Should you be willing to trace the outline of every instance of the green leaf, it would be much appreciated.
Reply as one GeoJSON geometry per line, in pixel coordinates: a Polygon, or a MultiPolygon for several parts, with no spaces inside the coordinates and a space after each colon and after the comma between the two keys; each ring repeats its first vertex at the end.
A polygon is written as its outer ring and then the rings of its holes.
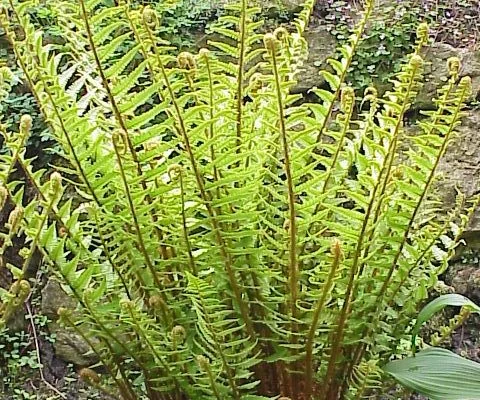
{"type": "Polygon", "coordinates": [[[472,400],[480,398],[480,364],[463,358],[447,350],[433,347],[420,352],[415,356],[396,361],[392,361],[384,367],[384,371],[391,375],[401,384],[427,397],[432,400],[472,400]]]}
{"type": "Polygon", "coordinates": [[[415,339],[422,325],[427,321],[435,314],[440,311],[447,306],[458,306],[462,307],[464,306],[468,307],[475,312],[480,313],[480,307],[467,298],[461,295],[457,294],[447,294],[439,297],[435,299],[429,303],[421,310],[419,314],[415,325],[412,331],[412,348],[415,348],[415,339]]]}

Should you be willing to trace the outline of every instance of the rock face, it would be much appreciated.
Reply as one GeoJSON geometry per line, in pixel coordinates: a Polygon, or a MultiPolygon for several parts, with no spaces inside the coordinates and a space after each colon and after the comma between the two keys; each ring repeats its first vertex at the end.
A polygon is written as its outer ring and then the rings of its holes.
{"type": "Polygon", "coordinates": [[[445,281],[454,288],[456,293],[464,295],[468,297],[479,305],[480,299],[480,270],[478,265],[457,263],[449,268],[445,281]]]}
{"type": "Polygon", "coordinates": [[[50,279],[45,286],[42,291],[42,298],[41,307],[42,313],[48,317],[52,320],[57,320],[58,318],[57,312],[60,307],[64,307],[66,308],[73,309],[77,306],[74,300],[64,292],[59,283],[53,279],[50,279]]]}
{"type": "Polygon", "coordinates": [[[76,309],[76,301],[65,293],[58,282],[51,278],[42,291],[42,298],[41,307],[42,313],[50,318],[53,322],[48,325],[51,333],[55,334],[56,337],[54,345],[55,353],[58,358],[79,367],[83,367],[91,365],[98,361],[94,353],[93,355],[89,346],[83,338],[70,330],[63,327],[56,322],[58,318],[57,312],[58,308],[63,307],[71,309],[76,309]]]}
{"type": "Polygon", "coordinates": [[[472,80],[472,99],[479,98],[480,94],[480,50],[458,49],[444,43],[437,43],[425,49],[425,59],[427,63],[425,70],[425,75],[427,80],[418,97],[415,106],[419,109],[433,108],[432,100],[436,94],[436,90],[442,83],[442,78],[448,77],[447,60],[451,57],[458,57],[461,61],[462,67],[460,72],[460,76],[470,76],[472,80]]]}
{"type": "MultiPolygon", "coordinates": [[[[457,188],[467,196],[472,196],[480,192],[480,110],[472,110],[464,120],[462,125],[459,128],[459,136],[449,147],[439,166],[439,171],[444,173],[445,180],[440,189],[446,204],[454,204],[457,188]]],[[[467,237],[471,235],[471,240],[480,235],[480,210],[476,211],[466,233],[467,237]]]]}
{"type": "Polygon", "coordinates": [[[305,35],[309,48],[309,54],[307,62],[303,66],[304,71],[298,76],[299,80],[295,90],[298,92],[306,92],[314,87],[320,87],[324,82],[324,78],[318,72],[326,66],[325,61],[334,54],[337,44],[333,35],[322,26],[318,26],[307,29],[305,35]]]}

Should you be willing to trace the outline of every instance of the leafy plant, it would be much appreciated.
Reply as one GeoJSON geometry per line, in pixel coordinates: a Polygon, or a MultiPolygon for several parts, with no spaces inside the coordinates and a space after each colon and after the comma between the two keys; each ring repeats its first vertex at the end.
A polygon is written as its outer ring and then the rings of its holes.
{"type": "MultiPolygon", "coordinates": [[[[357,51],[348,79],[356,88],[364,88],[373,83],[387,84],[394,74],[398,72],[404,60],[404,55],[410,53],[414,47],[414,39],[416,27],[422,22],[427,22],[431,28],[430,36],[437,42],[443,42],[451,44],[457,47],[476,47],[480,36],[480,27],[479,23],[480,7],[477,0],[465,0],[453,2],[449,0],[404,0],[400,2],[386,2],[370,21],[370,26],[365,38],[357,51]]],[[[328,30],[342,43],[349,37],[351,30],[355,27],[356,16],[361,5],[356,1],[336,0],[330,0],[319,4],[319,13],[324,15],[324,21],[328,30]]]]}
{"type": "MultiPolygon", "coordinates": [[[[431,400],[455,400],[474,399],[480,397],[480,385],[478,379],[480,372],[480,364],[463,358],[447,350],[434,347],[428,347],[411,357],[391,362],[385,366],[385,371],[393,376],[404,385],[425,395],[431,400]]],[[[461,306],[461,312],[451,320],[449,325],[441,328],[440,333],[433,336],[431,341],[436,345],[444,338],[450,336],[453,330],[464,322],[472,312],[480,313],[480,307],[465,297],[457,294],[447,294],[439,297],[427,304],[419,314],[412,333],[413,348],[415,352],[415,340],[421,326],[435,314],[447,306],[461,306]]]]}
{"type": "Polygon", "coordinates": [[[436,110],[426,112],[415,133],[404,130],[404,119],[421,85],[423,66],[420,51],[429,38],[426,25],[419,26],[416,47],[396,76],[394,88],[380,98],[373,87],[364,92],[358,115],[353,113],[357,95],[344,81],[373,9],[373,1],[366,1],[364,14],[350,39],[339,51],[342,58],[329,60],[333,72],[321,71],[331,90],[315,89],[316,103],[305,103],[290,91],[308,53],[303,35],[315,2],[307,1],[289,33],[284,27],[262,36],[258,7],[250,7],[246,0],[228,6],[228,11],[212,28],[218,36],[208,44],[220,54],[218,58],[205,48],[196,55],[184,52],[173,58],[171,44],[159,38],[159,19],[151,7],[131,8],[127,4],[111,5],[100,0],[54,1],[66,45],[45,44],[27,14],[32,2],[9,2],[0,19],[20,65],[68,165],[52,173],[34,169],[23,148],[33,121],[24,115],[18,132],[3,131],[9,152],[0,160],[0,180],[5,199],[14,209],[3,238],[23,233],[29,238],[19,252],[24,263],[8,266],[20,283],[36,249],[78,303],[77,310],[59,309],[62,321],[87,341],[105,369],[102,378],[92,369],[82,370],[82,378],[109,393],[111,384],[123,399],[254,399],[286,397],[297,399],[360,399],[383,387],[382,364],[403,350],[412,333],[412,318],[444,269],[478,199],[470,203],[461,196],[451,212],[439,215],[436,168],[460,122],[470,90],[470,78],[459,79],[460,60],[449,59],[450,77],[438,93],[436,110]],[[24,183],[9,178],[16,168],[26,176],[24,183]],[[29,203],[23,193],[28,189],[37,196],[29,203]]]}

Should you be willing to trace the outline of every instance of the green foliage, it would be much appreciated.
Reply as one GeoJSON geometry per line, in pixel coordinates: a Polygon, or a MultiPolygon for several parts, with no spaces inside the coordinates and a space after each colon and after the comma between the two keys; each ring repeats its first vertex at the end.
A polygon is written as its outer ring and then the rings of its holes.
{"type": "Polygon", "coordinates": [[[386,371],[393,376],[404,385],[426,396],[432,400],[454,400],[477,399],[480,395],[480,383],[478,378],[480,374],[480,364],[463,358],[447,350],[433,347],[420,352],[414,357],[392,362],[386,366],[386,371]]]}
{"type": "Polygon", "coordinates": [[[402,360],[396,360],[389,362],[383,369],[404,386],[424,395],[433,400],[453,400],[474,399],[480,397],[480,385],[478,379],[480,372],[480,364],[463,358],[450,351],[434,347],[428,347],[415,354],[416,346],[416,339],[422,326],[436,314],[448,306],[462,307],[459,314],[450,320],[449,325],[441,327],[439,332],[432,336],[431,341],[434,346],[446,338],[450,337],[454,330],[463,324],[471,313],[480,313],[480,307],[467,298],[457,294],[448,294],[437,297],[422,308],[412,329],[412,337],[413,357],[408,357],[402,360]]]}
{"type": "Polygon", "coordinates": [[[3,232],[2,255],[15,235],[26,235],[19,265],[8,265],[18,282],[23,279],[36,250],[79,304],[76,310],[59,309],[61,320],[89,343],[104,368],[104,377],[87,368],[80,375],[90,384],[108,393],[110,384],[122,399],[261,399],[285,396],[296,399],[360,399],[383,387],[382,366],[411,339],[412,318],[444,269],[478,199],[471,202],[460,196],[453,209],[440,215],[436,169],[459,125],[470,90],[470,78],[459,79],[460,60],[449,59],[449,77],[437,93],[436,109],[427,112],[415,131],[405,130],[403,121],[423,82],[423,61],[419,52],[428,40],[427,26],[420,25],[415,49],[395,76],[394,88],[380,98],[373,87],[365,91],[356,115],[356,93],[344,83],[372,12],[373,2],[367,0],[364,14],[347,43],[338,50],[342,57],[329,60],[331,71],[321,71],[331,90],[313,90],[317,102],[307,103],[291,92],[308,52],[303,34],[315,2],[308,0],[289,31],[283,27],[262,36],[259,10],[243,0],[230,6],[211,29],[217,34],[208,44],[214,49],[172,56],[173,45],[161,37],[161,20],[153,8],[110,4],[101,0],[51,1],[65,45],[45,44],[27,12],[36,1],[10,2],[0,21],[65,161],[54,173],[34,169],[24,147],[33,123],[30,116],[22,116],[18,132],[2,130],[9,151],[0,158],[0,184],[6,201],[14,209],[3,232]],[[12,179],[13,171],[21,171],[24,181],[12,179]],[[31,202],[24,195],[27,191],[35,195],[31,202]],[[14,34],[18,28],[26,34],[20,38],[14,34]]]}
{"type": "Polygon", "coordinates": [[[148,1],[136,1],[142,5],[149,5],[156,10],[160,17],[162,22],[157,33],[168,40],[179,49],[190,49],[195,48],[197,41],[202,39],[201,34],[210,20],[214,19],[215,16],[220,14],[222,8],[219,8],[214,0],[202,0],[198,1],[192,0],[177,0],[168,2],[148,1]]]}
{"type": "MultiPolygon", "coordinates": [[[[386,84],[399,69],[404,61],[404,55],[410,53],[414,46],[414,40],[416,28],[420,22],[428,22],[431,28],[430,36],[437,42],[445,42],[458,47],[477,47],[480,30],[480,7],[477,0],[450,1],[446,0],[403,0],[398,2],[392,1],[382,7],[372,18],[365,39],[359,47],[348,78],[356,88],[364,88],[373,83],[386,84]]],[[[324,15],[328,30],[342,43],[348,38],[354,26],[360,5],[352,1],[338,0],[322,3],[320,12],[324,15]]]]}
{"type": "Polygon", "coordinates": [[[415,339],[418,334],[420,329],[424,323],[431,319],[433,315],[448,306],[454,306],[461,307],[471,312],[480,313],[480,307],[478,306],[470,300],[463,296],[458,294],[447,294],[439,297],[435,299],[426,305],[421,311],[418,316],[414,327],[412,331],[412,344],[415,349],[415,339]]]}
{"type": "MultiPolygon", "coordinates": [[[[0,330],[0,389],[3,394],[12,393],[12,400],[23,399],[37,399],[38,397],[26,388],[28,380],[31,378],[32,373],[38,372],[42,365],[38,361],[37,351],[32,333],[24,330],[15,331],[3,326],[0,330]]],[[[47,334],[46,330],[47,318],[39,313],[32,316],[34,325],[40,330],[40,339],[53,342],[55,336],[47,334]]]]}

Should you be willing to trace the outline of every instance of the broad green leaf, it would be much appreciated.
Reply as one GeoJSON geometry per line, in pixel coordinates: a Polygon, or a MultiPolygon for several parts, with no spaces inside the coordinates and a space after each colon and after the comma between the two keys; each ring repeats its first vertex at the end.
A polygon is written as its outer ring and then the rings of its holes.
{"type": "Polygon", "coordinates": [[[447,350],[433,347],[420,352],[415,356],[396,361],[392,361],[384,367],[384,371],[391,375],[401,384],[421,394],[426,396],[431,400],[475,400],[480,399],[480,364],[463,358],[447,350]]]}
{"type": "Polygon", "coordinates": [[[458,306],[462,307],[465,306],[471,308],[475,312],[480,313],[480,307],[467,298],[461,295],[457,294],[446,294],[448,295],[443,295],[435,299],[429,303],[421,310],[419,314],[415,325],[412,332],[412,347],[415,348],[415,340],[422,325],[432,317],[433,315],[442,310],[447,306],[458,306]]]}

